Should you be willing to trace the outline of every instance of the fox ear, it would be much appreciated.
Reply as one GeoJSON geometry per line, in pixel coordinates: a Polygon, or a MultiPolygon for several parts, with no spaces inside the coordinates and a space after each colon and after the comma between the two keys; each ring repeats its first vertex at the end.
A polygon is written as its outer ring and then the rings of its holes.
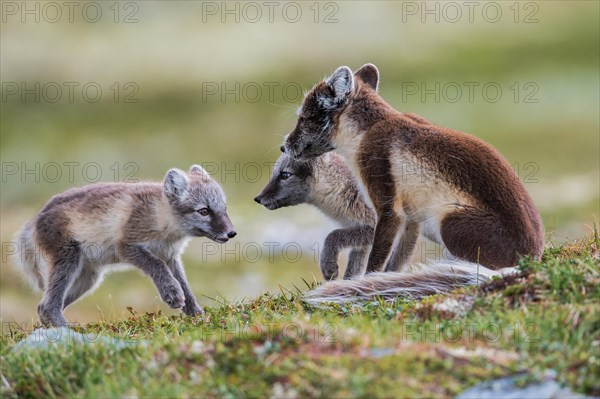
{"type": "Polygon", "coordinates": [[[194,174],[206,177],[210,177],[209,173],[201,166],[196,164],[195,164],[190,167],[188,174],[192,175],[194,174]]]}
{"type": "Polygon", "coordinates": [[[345,100],[348,95],[354,90],[355,83],[353,74],[350,68],[346,66],[341,66],[328,78],[326,79],[326,83],[331,89],[333,91],[335,100],[340,101],[345,100]]]}
{"type": "Polygon", "coordinates": [[[355,72],[355,76],[365,83],[377,92],[378,90],[379,76],[379,72],[377,68],[374,64],[369,63],[364,65],[355,72]]]}
{"type": "Polygon", "coordinates": [[[168,199],[175,199],[184,197],[187,193],[188,189],[188,179],[184,172],[175,168],[168,171],[165,177],[164,182],[164,191],[168,199]]]}

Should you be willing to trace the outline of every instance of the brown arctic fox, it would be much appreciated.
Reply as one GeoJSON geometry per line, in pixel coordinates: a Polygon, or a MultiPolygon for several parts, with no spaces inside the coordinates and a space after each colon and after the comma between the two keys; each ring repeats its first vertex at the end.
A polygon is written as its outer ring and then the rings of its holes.
{"type": "MultiPolygon", "coordinates": [[[[338,274],[337,260],[341,250],[352,247],[343,279],[348,279],[363,275],[366,267],[366,260],[372,241],[377,215],[360,192],[357,184],[350,170],[341,156],[331,151],[319,157],[305,161],[296,161],[284,152],[276,162],[270,180],[262,191],[254,200],[268,209],[272,210],[306,203],[314,206],[343,227],[333,231],[326,237],[321,255],[320,266],[325,280],[335,279],[338,274]]],[[[412,252],[403,252],[404,248],[412,250],[411,243],[400,243],[405,245],[399,245],[399,251],[394,253],[386,267],[386,271],[396,271],[409,259],[412,252]]],[[[408,235],[404,237],[416,240],[418,235],[408,235]]]]}
{"type": "MultiPolygon", "coordinates": [[[[447,273],[448,278],[462,276],[481,265],[495,270],[514,266],[520,256],[530,256],[538,260],[543,252],[544,242],[542,223],[535,205],[509,164],[492,146],[473,136],[435,125],[422,118],[407,115],[392,108],[378,95],[379,73],[374,65],[366,64],[354,74],[348,67],[340,67],[328,78],[318,84],[305,96],[295,129],[289,134],[285,142],[286,152],[296,159],[314,158],[335,148],[344,157],[378,214],[374,242],[368,261],[367,273],[382,271],[396,239],[418,226],[424,236],[443,245],[457,261],[447,273]]],[[[332,298],[372,295],[382,292],[399,294],[409,287],[403,274],[376,274],[360,280],[327,283],[309,295],[317,301],[332,298]]]]}
{"type": "Polygon", "coordinates": [[[187,174],[177,169],[168,170],[163,183],[100,183],[72,189],[53,197],[33,220],[27,223],[15,237],[20,249],[15,260],[34,286],[45,292],[38,309],[40,320],[45,325],[61,326],[67,323],[63,314],[64,308],[100,284],[103,274],[111,264],[124,263],[137,267],[152,278],[163,300],[172,308],[181,308],[186,315],[196,315],[204,313],[188,285],[180,257],[190,237],[203,236],[222,244],[236,235],[227,213],[224,192],[202,167],[194,164],[187,174]]]}

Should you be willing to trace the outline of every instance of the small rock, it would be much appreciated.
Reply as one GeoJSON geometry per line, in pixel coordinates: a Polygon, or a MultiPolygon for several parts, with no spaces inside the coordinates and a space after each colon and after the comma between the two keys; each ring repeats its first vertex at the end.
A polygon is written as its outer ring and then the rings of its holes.
{"type": "Polygon", "coordinates": [[[555,381],[556,375],[556,371],[550,370],[544,376],[544,380],[540,382],[530,384],[524,387],[519,387],[515,385],[516,381],[526,375],[524,373],[485,382],[476,385],[459,394],[455,399],[520,399],[525,398],[548,399],[560,399],[564,398],[575,399],[583,399],[588,398],[563,387],[555,381]]]}
{"type": "Polygon", "coordinates": [[[104,336],[97,334],[82,334],[66,327],[60,327],[58,328],[39,328],[35,330],[27,337],[16,344],[13,349],[15,351],[27,348],[34,349],[44,349],[49,347],[54,344],[61,344],[63,345],[74,342],[81,344],[100,343],[111,345],[118,349],[128,346],[134,343],[133,341],[128,341],[121,338],[116,338],[104,336]]]}
{"type": "Polygon", "coordinates": [[[381,358],[394,355],[396,351],[392,348],[372,348],[370,351],[370,355],[375,358],[381,358]]]}

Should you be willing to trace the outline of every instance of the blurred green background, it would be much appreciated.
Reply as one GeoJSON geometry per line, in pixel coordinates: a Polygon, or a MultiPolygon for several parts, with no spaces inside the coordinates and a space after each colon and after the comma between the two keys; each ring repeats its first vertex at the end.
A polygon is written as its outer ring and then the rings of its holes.
{"type": "MultiPolygon", "coordinates": [[[[501,2],[382,2],[377,1],[270,3],[167,1],[77,3],[71,13],[62,5],[61,17],[44,3],[27,2],[33,14],[24,13],[22,2],[2,2],[1,51],[1,137],[2,183],[0,197],[2,256],[0,285],[2,322],[36,322],[36,306],[41,294],[34,294],[7,262],[7,246],[16,230],[54,194],[91,181],[160,180],[168,168],[203,163],[223,185],[228,196],[230,214],[239,235],[221,248],[204,239],[193,239],[184,258],[190,282],[202,305],[251,297],[268,290],[305,288],[304,280],[321,279],[315,256],[320,242],[335,225],[307,205],[270,212],[251,201],[267,181],[283,135],[293,128],[302,93],[341,64],[355,69],[367,62],[375,63],[381,71],[380,94],[398,110],[418,113],[438,124],[471,133],[493,144],[512,163],[542,212],[548,240],[556,243],[588,234],[599,210],[599,3],[591,1],[501,2]]],[[[149,279],[134,271],[110,274],[99,290],[67,309],[66,318],[78,322],[126,317],[128,305],[139,311],[171,311],[161,302],[149,279]]],[[[432,254],[432,244],[421,243],[416,259],[432,254]]]]}

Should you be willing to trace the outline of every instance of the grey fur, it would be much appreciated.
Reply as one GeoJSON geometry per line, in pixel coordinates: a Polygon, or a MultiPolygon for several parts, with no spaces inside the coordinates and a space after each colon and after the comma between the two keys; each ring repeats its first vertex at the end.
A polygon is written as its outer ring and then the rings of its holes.
{"type": "Polygon", "coordinates": [[[306,293],[302,301],[315,306],[322,306],[327,303],[348,304],[372,300],[379,298],[390,301],[400,298],[412,299],[416,300],[431,295],[448,292],[456,288],[474,285],[479,285],[490,280],[494,276],[501,276],[515,271],[512,270],[493,271],[482,266],[459,260],[446,260],[433,263],[411,265],[412,273],[399,272],[376,272],[368,274],[360,279],[336,281],[328,282],[306,293]]]}
{"type": "Polygon", "coordinates": [[[44,297],[37,309],[43,324],[61,326],[67,323],[63,315],[63,309],[99,285],[110,264],[126,263],[136,267],[152,278],[162,299],[172,308],[181,308],[186,315],[197,315],[203,313],[187,281],[180,258],[187,241],[194,236],[204,236],[222,244],[236,235],[226,209],[226,200],[222,189],[200,166],[194,165],[187,174],[174,168],[167,173],[163,183],[116,183],[96,184],[69,190],[52,198],[32,221],[28,222],[16,236],[20,250],[16,261],[35,286],[44,291],[44,297]]]}
{"type": "MultiPolygon", "coordinates": [[[[360,192],[352,174],[342,157],[335,153],[329,153],[317,158],[304,162],[295,160],[284,152],[276,162],[272,175],[267,185],[254,200],[271,210],[306,203],[316,207],[344,227],[333,231],[326,237],[321,255],[320,266],[325,280],[335,279],[338,275],[338,267],[337,260],[340,252],[346,248],[352,248],[344,277],[348,279],[364,275],[366,260],[372,241],[376,219],[375,213],[360,192]],[[282,177],[285,173],[290,175],[286,178],[282,177]]],[[[398,270],[410,257],[416,241],[414,236],[415,242],[404,241],[390,261],[389,270],[398,270]]],[[[418,225],[416,231],[418,237],[418,225]]]]}
{"type": "Polygon", "coordinates": [[[349,279],[361,276],[365,273],[365,268],[369,253],[370,246],[365,246],[363,247],[353,248],[350,253],[346,270],[344,275],[344,279],[349,279]]]}
{"type": "MultiPolygon", "coordinates": [[[[326,280],[337,279],[338,271],[337,259],[340,251],[346,248],[361,249],[368,247],[372,244],[373,231],[373,227],[368,225],[359,225],[357,226],[334,230],[326,237],[321,255],[320,264],[323,275],[326,280]]],[[[364,274],[364,269],[362,264],[358,264],[358,259],[361,257],[360,252],[354,254],[354,257],[350,258],[344,277],[346,279],[352,278],[364,274]]]]}

